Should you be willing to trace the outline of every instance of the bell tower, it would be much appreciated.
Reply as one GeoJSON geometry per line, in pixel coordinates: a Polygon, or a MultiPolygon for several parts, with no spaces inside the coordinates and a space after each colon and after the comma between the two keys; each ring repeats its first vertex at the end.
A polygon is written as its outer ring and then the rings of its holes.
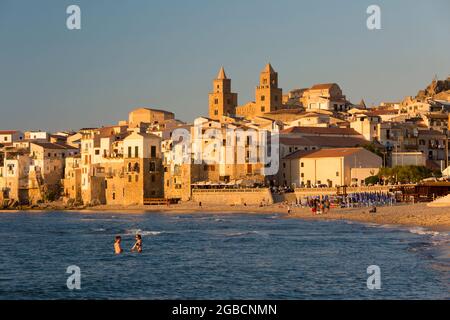
{"type": "Polygon", "coordinates": [[[282,105],[282,89],[278,87],[278,73],[274,71],[270,63],[265,66],[264,70],[260,74],[260,82],[256,89],[255,100],[256,105],[255,116],[261,115],[265,113],[275,111],[281,109],[282,105]]]}
{"type": "Polygon", "coordinates": [[[219,72],[217,76],[213,81],[213,91],[209,95],[209,118],[216,120],[221,120],[223,116],[234,116],[235,114],[237,103],[237,93],[231,93],[231,79],[227,78],[224,68],[222,67],[219,72]]]}

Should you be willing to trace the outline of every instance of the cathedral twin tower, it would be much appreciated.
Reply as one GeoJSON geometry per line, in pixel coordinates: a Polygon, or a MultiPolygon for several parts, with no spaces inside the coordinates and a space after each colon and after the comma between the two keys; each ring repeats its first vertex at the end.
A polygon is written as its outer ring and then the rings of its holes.
{"type": "Polygon", "coordinates": [[[282,89],[278,87],[278,73],[274,71],[271,65],[268,63],[260,75],[259,86],[256,87],[255,98],[255,102],[250,102],[242,106],[237,106],[237,93],[231,92],[231,79],[227,78],[224,68],[221,68],[217,76],[213,81],[213,90],[209,95],[209,118],[216,120],[222,120],[222,116],[239,116],[247,118],[251,118],[256,116],[260,116],[266,113],[278,110],[282,107],[282,89]]]}

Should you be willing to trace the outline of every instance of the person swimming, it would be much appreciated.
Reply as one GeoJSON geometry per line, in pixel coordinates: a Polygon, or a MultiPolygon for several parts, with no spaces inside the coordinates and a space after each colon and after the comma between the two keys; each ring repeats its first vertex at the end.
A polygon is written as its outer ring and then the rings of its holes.
{"type": "Polygon", "coordinates": [[[123,252],[123,248],[122,250],[120,243],[121,245],[121,236],[117,236],[115,237],[114,248],[115,254],[120,254],[123,252]]]}
{"type": "Polygon", "coordinates": [[[136,241],[134,245],[131,250],[131,252],[133,252],[138,251],[136,252],[141,253],[142,251],[142,238],[140,234],[136,234],[136,238],[135,236],[136,241]]]}

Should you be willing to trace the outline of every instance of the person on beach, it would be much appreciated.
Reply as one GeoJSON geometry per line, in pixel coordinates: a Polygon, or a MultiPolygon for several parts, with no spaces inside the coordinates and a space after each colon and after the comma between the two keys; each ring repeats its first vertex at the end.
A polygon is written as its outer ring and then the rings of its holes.
{"type": "Polygon", "coordinates": [[[331,204],[328,198],[326,201],[325,199],[325,204],[324,204],[326,212],[328,213],[330,212],[331,204]]]}
{"type": "Polygon", "coordinates": [[[114,246],[114,250],[116,255],[120,254],[123,252],[123,248],[122,250],[120,243],[121,245],[121,236],[116,236],[115,239],[114,246]]]}
{"type": "Polygon", "coordinates": [[[142,238],[140,234],[136,234],[136,238],[135,236],[136,241],[134,245],[131,250],[131,252],[135,252],[142,253],[142,238]]]}

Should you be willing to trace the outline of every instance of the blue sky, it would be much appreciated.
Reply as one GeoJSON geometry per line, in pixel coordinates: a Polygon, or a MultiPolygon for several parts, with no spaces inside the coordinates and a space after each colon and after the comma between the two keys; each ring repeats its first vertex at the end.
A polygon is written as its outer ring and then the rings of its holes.
{"type": "Polygon", "coordinates": [[[450,75],[450,2],[446,0],[417,1],[397,0],[386,1],[346,0],[341,1],[261,0],[163,0],[91,0],[87,1],[65,0],[0,0],[0,129],[32,129],[57,130],[113,124],[126,117],[131,109],[142,106],[168,109],[176,113],[177,118],[188,121],[207,112],[207,100],[212,81],[222,64],[232,81],[233,91],[239,92],[239,104],[252,100],[259,73],[269,60],[279,73],[279,82],[284,92],[322,82],[337,82],[350,100],[356,103],[363,97],[367,104],[396,100],[415,93],[429,83],[435,75],[443,79],[450,75]],[[80,5],[82,13],[82,30],[69,32],[66,27],[66,7],[72,4],[80,5]],[[382,30],[370,31],[366,28],[366,8],[377,3],[382,9],[382,30]]]}

